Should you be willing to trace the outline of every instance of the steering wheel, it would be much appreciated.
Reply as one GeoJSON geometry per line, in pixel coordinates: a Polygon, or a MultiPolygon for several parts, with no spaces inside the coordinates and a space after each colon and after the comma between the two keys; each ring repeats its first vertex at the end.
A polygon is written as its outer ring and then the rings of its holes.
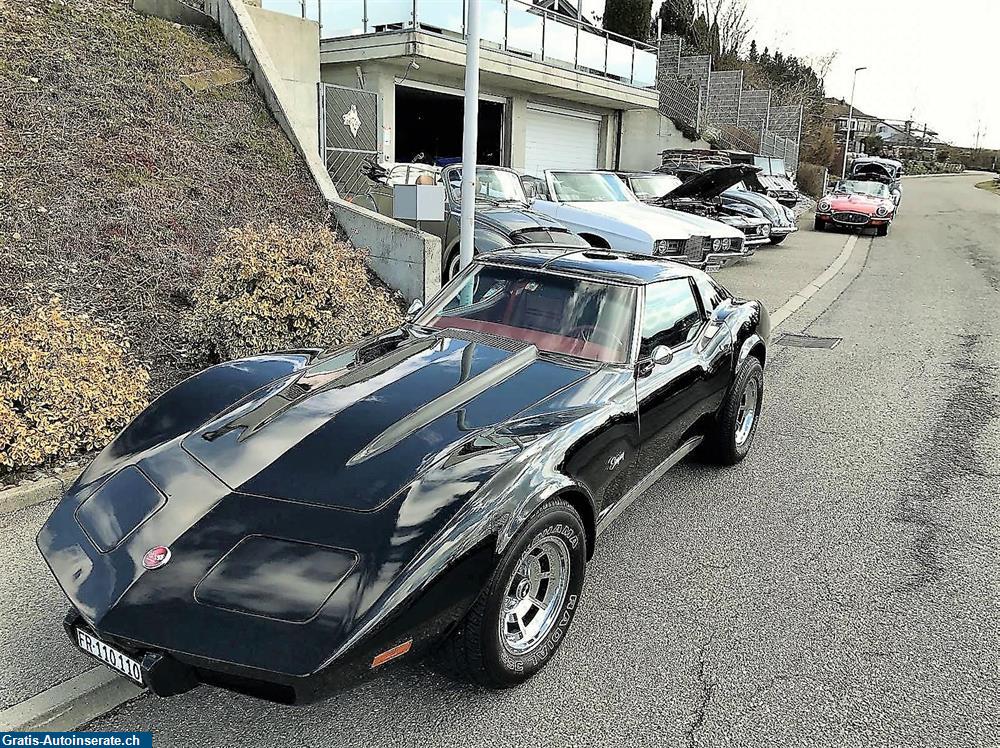
{"type": "Polygon", "coordinates": [[[613,350],[621,351],[625,350],[625,346],[622,340],[612,332],[606,329],[584,324],[575,326],[566,333],[566,337],[577,337],[581,338],[588,343],[594,343],[613,350]],[[593,339],[596,337],[605,337],[603,342],[593,339]]]}

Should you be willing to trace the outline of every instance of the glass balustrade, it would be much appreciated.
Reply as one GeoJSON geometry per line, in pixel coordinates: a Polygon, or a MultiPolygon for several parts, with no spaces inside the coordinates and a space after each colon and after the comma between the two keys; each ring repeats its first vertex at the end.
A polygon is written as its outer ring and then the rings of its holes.
{"type": "MultiPolygon", "coordinates": [[[[655,85],[657,58],[654,47],[627,39],[538,7],[528,0],[479,0],[481,37],[486,45],[590,73],[611,77],[638,87],[651,87],[655,85]]],[[[321,39],[385,32],[412,28],[414,23],[428,31],[463,36],[467,17],[467,0],[261,0],[264,9],[321,21],[321,39]]]]}

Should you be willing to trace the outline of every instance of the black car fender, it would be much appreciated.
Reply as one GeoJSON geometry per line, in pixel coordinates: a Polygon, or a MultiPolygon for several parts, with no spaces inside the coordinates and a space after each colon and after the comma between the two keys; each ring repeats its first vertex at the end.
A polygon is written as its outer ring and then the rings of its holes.
{"type": "Polygon", "coordinates": [[[267,385],[304,369],[318,351],[309,349],[246,358],[218,364],[195,374],[171,388],[154,400],[127,425],[102,451],[80,477],[79,485],[87,484],[140,454],[183,435],[198,425],[216,416],[267,385]]]}

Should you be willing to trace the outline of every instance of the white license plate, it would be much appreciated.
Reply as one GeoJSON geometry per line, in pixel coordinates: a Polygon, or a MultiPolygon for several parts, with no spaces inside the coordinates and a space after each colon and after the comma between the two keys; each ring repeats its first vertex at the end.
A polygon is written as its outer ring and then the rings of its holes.
{"type": "Polygon", "coordinates": [[[81,629],[77,628],[76,633],[79,646],[85,652],[95,657],[133,680],[139,684],[143,685],[140,663],[81,629]]]}

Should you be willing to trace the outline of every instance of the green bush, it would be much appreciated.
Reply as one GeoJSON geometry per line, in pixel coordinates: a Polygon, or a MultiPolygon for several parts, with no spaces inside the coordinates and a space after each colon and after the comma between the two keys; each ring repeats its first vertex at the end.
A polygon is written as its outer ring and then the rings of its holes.
{"type": "Polygon", "coordinates": [[[127,347],[84,315],[72,315],[64,311],[58,298],[54,298],[44,305],[22,316],[0,308],[0,471],[37,466],[51,460],[91,450],[107,442],[146,405],[148,373],[128,360],[127,347]]]}
{"type": "Polygon", "coordinates": [[[316,224],[297,230],[274,224],[229,230],[193,294],[194,305],[185,325],[188,338],[197,351],[214,361],[232,359],[269,351],[301,347],[328,347],[353,342],[366,334],[398,325],[402,318],[399,300],[365,267],[365,252],[340,241],[328,227],[316,224]]]}

